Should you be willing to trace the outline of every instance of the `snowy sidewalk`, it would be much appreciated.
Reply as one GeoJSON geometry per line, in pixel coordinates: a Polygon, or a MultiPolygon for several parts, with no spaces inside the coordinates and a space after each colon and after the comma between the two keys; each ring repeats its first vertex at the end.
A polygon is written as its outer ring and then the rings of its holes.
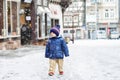
{"type": "Polygon", "coordinates": [[[44,50],[45,46],[24,46],[15,50],[0,50],[0,57],[6,57],[10,58],[11,57],[21,57],[29,54],[33,52],[31,51],[40,50],[44,50]]]}
{"type": "MultiPolygon", "coordinates": [[[[70,53],[70,57],[65,58],[64,61],[64,74],[63,76],[59,76],[57,70],[56,71],[54,76],[53,77],[49,77],[48,74],[49,60],[44,57],[44,52],[45,47],[41,47],[39,46],[35,47],[35,46],[28,48],[23,48],[13,51],[13,53],[17,54],[17,56],[7,57],[9,56],[8,54],[6,58],[5,55],[0,57],[0,80],[120,80],[120,62],[119,64],[120,58],[120,41],[116,40],[79,40],[74,43],[75,44],[70,43],[68,44],[70,53]]],[[[6,54],[8,53],[12,53],[10,51],[6,51],[6,52],[6,54]]],[[[5,53],[5,52],[1,51],[0,52],[1,53],[5,53]]]]}

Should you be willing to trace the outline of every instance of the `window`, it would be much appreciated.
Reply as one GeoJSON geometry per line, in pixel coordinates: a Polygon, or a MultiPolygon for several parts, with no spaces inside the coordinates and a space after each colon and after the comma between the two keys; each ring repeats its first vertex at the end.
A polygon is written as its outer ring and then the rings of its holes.
{"type": "Polygon", "coordinates": [[[99,30],[105,30],[105,28],[99,28],[99,30]]]}
{"type": "Polygon", "coordinates": [[[59,20],[57,19],[55,19],[55,25],[59,24],[59,20]]]}
{"type": "Polygon", "coordinates": [[[1,17],[0,24],[0,37],[2,37],[4,33],[3,30],[3,20],[2,22],[3,18],[3,0],[0,0],[0,9],[1,7],[0,12],[0,19],[1,17]]]}
{"type": "Polygon", "coordinates": [[[70,33],[74,33],[75,31],[74,30],[70,30],[70,33]]]}
{"type": "Polygon", "coordinates": [[[115,14],[114,13],[114,9],[106,9],[105,12],[105,18],[114,18],[115,14]]]}
{"type": "Polygon", "coordinates": [[[96,2],[98,0],[91,0],[91,2],[96,2]]]}
{"type": "Polygon", "coordinates": [[[47,36],[49,32],[48,33],[47,24],[47,13],[45,13],[44,17],[45,15],[45,36],[47,36]]]}
{"type": "Polygon", "coordinates": [[[74,22],[78,21],[78,16],[74,16],[74,22]]]}
{"type": "Polygon", "coordinates": [[[8,35],[17,35],[19,31],[18,30],[18,17],[17,14],[18,16],[17,12],[18,14],[17,10],[18,12],[17,8],[18,10],[17,3],[18,2],[11,1],[7,1],[7,11],[8,25],[8,35]]]}
{"type": "Polygon", "coordinates": [[[116,0],[110,0],[110,2],[114,2],[116,0]]]}
{"type": "Polygon", "coordinates": [[[114,18],[114,9],[111,9],[110,12],[110,17],[113,18],[114,18]]]}
{"type": "Polygon", "coordinates": [[[65,17],[65,21],[67,22],[67,17],[65,17]]]}
{"type": "Polygon", "coordinates": [[[56,25],[57,24],[59,24],[59,20],[57,19],[51,19],[51,25],[52,27],[56,25]]]}
{"type": "Polygon", "coordinates": [[[114,0],[105,0],[105,2],[114,2],[114,0]]]}
{"type": "Polygon", "coordinates": [[[43,6],[46,6],[47,8],[48,4],[48,0],[43,0],[43,6]]]}
{"type": "Polygon", "coordinates": [[[49,35],[49,31],[51,27],[51,24],[49,15],[46,13],[45,13],[44,17],[45,15],[45,36],[48,36],[49,35]]]}
{"type": "Polygon", "coordinates": [[[105,2],[109,2],[109,0],[105,0],[105,2]]]}
{"type": "Polygon", "coordinates": [[[109,17],[109,13],[107,8],[105,11],[105,18],[108,18],[109,17]]]}
{"type": "Polygon", "coordinates": [[[105,18],[108,18],[109,17],[109,13],[105,13],[105,18]]]}
{"type": "Polygon", "coordinates": [[[63,33],[68,33],[68,30],[64,30],[63,33]]]}
{"type": "Polygon", "coordinates": [[[68,16],[68,22],[72,22],[73,18],[72,20],[72,16],[68,16]]]}
{"type": "Polygon", "coordinates": [[[43,0],[37,0],[37,5],[42,5],[42,1],[45,1],[43,0]]]}
{"type": "Polygon", "coordinates": [[[77,0],[72,0],[75,2],[77,2],[77,0]]]}
{"type": "Polygon", "coordinates": [[[41,34],[41,20],[42,20],[40,16],[39,15],[38,21],[39,25],[38,23],[39,32],[38,30],[39,34],[39,37],[43,36],[41,34]]]}

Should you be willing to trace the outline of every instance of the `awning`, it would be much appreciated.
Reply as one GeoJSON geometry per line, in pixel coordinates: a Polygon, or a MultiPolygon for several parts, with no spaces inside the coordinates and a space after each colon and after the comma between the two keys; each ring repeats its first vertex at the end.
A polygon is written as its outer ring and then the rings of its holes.
{"type": "Polygon", "coordinates": [[[37,14],[40,15],[40,14],[45,12],[43,8],[40,6],[38,6],[37,10],[37,14]]]}
{"type": "Polygon", "coordinates": [[[44,9],[46,13],[50,13],[51,11],[50,12],[49,8],[45,7],[44,9]]]}

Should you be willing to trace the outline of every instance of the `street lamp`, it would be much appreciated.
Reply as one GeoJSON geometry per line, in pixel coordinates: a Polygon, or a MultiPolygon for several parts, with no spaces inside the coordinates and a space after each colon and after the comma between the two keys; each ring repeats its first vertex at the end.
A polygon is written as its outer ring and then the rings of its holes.
{"type": "Polygon", "coordinates": [[[72,15],[72,42],[74,45],[74,15],[72,15]]]}

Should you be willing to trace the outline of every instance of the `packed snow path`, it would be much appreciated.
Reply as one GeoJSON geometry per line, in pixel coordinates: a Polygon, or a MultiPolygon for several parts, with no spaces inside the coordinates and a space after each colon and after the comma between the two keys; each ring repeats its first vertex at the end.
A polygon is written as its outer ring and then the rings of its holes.
{"type": "Polygon", "coordinates": [[[57,70],[56,71],[54,76],[50,77],[48,75],[49,60],[44,57],[44,55],[45,47],[37,46],[33,46],[25,48],[21,48],[14,51],[0,51],[0,80],[120,80],[120,41],[118,40],[79,40],[74,43],[75,44],[70,43],[68,44],[70,55],[70,57],[65,58],[64,61],[64,74],[63,76],[59,76],[57,70]]]}

